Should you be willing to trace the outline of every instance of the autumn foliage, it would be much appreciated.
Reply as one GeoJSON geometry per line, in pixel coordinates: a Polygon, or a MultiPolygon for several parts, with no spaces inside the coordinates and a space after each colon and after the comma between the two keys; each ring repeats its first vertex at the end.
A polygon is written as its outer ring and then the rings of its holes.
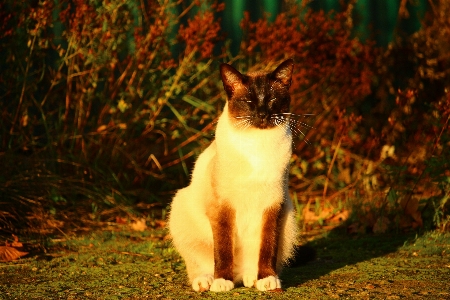
{"type": "Polygon", "coordinates": [[[421,30],[410,36],[399,35],[386,50],[369,41],[362,42],[353,33],[353,6],[351,1],[338,12],[313,11],[296,5],[278,16],[272,23],[264,18],[252,23],[247,13],[242,23],[246,37],[242,45],[242,52],[251,59],[264,62],[278,60],[287,56],[294,57],[297,63],[292,89],[295,112],[315,114],[313,131],[305,128],[310,145],[299,143],[294,158],[291,185],[296,191],[306,223],[332,226],[336,219],[349,219],[349,232],[384,232],[393,228],[400,230],[428,227],[434,222],[448,227],[448,217],[449,177],[448,125],[449,117],[447,106],[450,98],[448,90],[450,79],[448,58],[449,42],[448,36],[444,36],[450,27],[443,11],[450,9],[448,4],[433,2],[421,30]],[[348,214],[342,203],[352,203],[352,213],[348,214]]]}
{"type": "Polygon", "coordinates": [[[0,158],[1,230],[8,234],[20,232],[50,233],[80,221],[90,224],[141,214],[150,218],[164,218],[164,209],[174,190],[187,184],[194,157],[213,139],[214,121],[222,108],[224,95],[217,71],[219,61],[230,61],[243,71],[268,70],[287,57],[294,57],[296,64],[291,90],[294,114],[307,114],[299,128],[306,136],[299,136],[292,162],[290,187],[304,229],[336,225],[347,219],[348,232],[353,233],[436,228],[449,228],[450,154],[449,118],[450,114],[450,26],[449,21],[450,5],[443,1],[430,1],[430,9],[419,31],[409,36],[398,34],[387,48],[377,47],[374,42],[360,40],[354,33],[354,8],[352,2],[333,12],[314,11],[303,5],[290,5],[271,22],[264,18],[254,21],[246,13],[241,25],[244,33],[240,52],[234,56],[229,53],[217,14],[226,7],[219,3],[138,1],[46,1],[25,2],[9,1],[0,4],[0,55],[0,97],[0,158]]]}

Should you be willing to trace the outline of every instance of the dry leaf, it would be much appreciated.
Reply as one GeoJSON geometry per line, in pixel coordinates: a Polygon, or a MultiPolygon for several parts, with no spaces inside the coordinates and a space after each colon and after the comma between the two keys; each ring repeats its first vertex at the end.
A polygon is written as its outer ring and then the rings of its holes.
{"type": "Polygon", "coordinates": [[[143,218],[135,221],[130,224],[131,229],[135,231],[143,231],[147,229],[146,220],[143,218]]]}
{"type": "Polygon", "coordinates": [[[97,132],[101,132],[106,130],[107,128],[107,126],[106,125],[102,125],[97,128],[97,132]]]}
{"type": "Polygon", "coordinates": [[[411,216],[417,212],[419,207],[419,201],[417,198],[413,197],[405,197],[400,199],[400,204],[406,214],[411,216]]]}
{"type": "Polygon", "coordinates": [[[339,173],[338,175],[338,179],[339,181],[343,181],[344,183],[349,184],[352,182],[351,175],[351,169],[349,168],[342,168],[339,173]]]}
{"type": "Polygon", "coordinates": [[[364,225],[357,222],[352,224],[347,227],[347,232],[350,234],[355,234],[364,233],[365,231],[365,227],[364,225]]]}
{"type": "Polygon", "coordinates": [[[416,211],[410,216],[414,219],[415,223],[414,221],[413,223],[413,228],[416,228],[418,226],[421,227],[422,227],[423,223],[422,216],[420,211],[416,211]],[[414,225],[416,225],[415,227],[414,225]]]}
{"type": "Polygon", "coordinates": [[[166,221],[162,220],[155,220],[154,222],[156,227],[158,227],[163,228],[167,226],[166,221]]]}
{"type": "Polygon", "coordinates": [[[403,229],[411,228],[412,226],[412,222],[411,218],[405,215],[403,215],[399,217],[398,226],[403,229]]]}
{"type": "Polygon", "coordinates": [[[383,216],[378,218],[373,227],[373,232],[376,233],[383,233],[387,231],[389,227],[390,222],[388,218],[383,216]]]}
{"type": "Polygon", "coordinates": [[[348,210],[343,210],[345,211],[340,212],[332,217],[329,221],[332,223],[341,223],[347,220],[350,214],[348,210]]]}
{"type": "Polygon", "coordinates": [[[15,260],[19,258],[28,254],[28,252],[24,252],[20,251],[13,247],[5,246],[0,246],[0,260],[6,262],[15,260]]]}
{"type": "Polygon", "coordinates": [[[304,209],[303,212],[303,218],[305,223],[309,223],[314,222],[318,220],[318,218],[315,213],[311,211],[308,209],[304,209]]]}
{"type": "Polygon", "coordinates": [[[123,217],[116,216],[116,223],[121,224],[127,224],[128,222],[126,218],[121,218],[123,217]]]}
{"type": "Polygon", "coordinates": [[[21,247],[23,247],[23,243],[19,242],[19,240],[17,236],[13,234],[12,235],[14,240],[11,244],[10,246],[18,248],[21,247]]]}
{"type": "Polygon", "coordinates": [[[322,208],[318,216],[316,213],[312,211],[306,206],[303,210],[303,216],[304,222],[308,223],[312,223],[316,222],[320,219],[324,220],[324,221],[328,219],[332,216],[333,216],[331,208],[322,208]]]}

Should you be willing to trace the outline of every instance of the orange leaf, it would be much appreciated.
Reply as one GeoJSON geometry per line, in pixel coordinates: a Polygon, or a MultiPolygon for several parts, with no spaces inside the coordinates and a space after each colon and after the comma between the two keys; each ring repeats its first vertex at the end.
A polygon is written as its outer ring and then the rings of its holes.
{"type": "Polygon", "coordinates": [[[13,236],[12,234],[14,240],[11,244],[10,246],[18,248],[19,247],[23,247],[23,245],[20,241],[19,243],[19,240],[17,236],[13,234],[13,236]]]}
{"type": "Polygon", "coordinates": [[[123,217],[116,216],[116,223],[121,224],[126,224],[128,223],[126,218],[121,218],[123,217]]]}
{"type": "Polygon", "coordinates": [[[0,246],[0,260],[6,262],[15,260],[19,258],[28,254],[28,252],[22,252],[13,247],[5,246],[0,246]]]}
{"type": "Polygon", "coordinates": [[[166,225],[166,221],[162,220],[155,220],[155,225],[156,227],[160,227],[161,228],[166,227],[167,223],[166,225]]]}

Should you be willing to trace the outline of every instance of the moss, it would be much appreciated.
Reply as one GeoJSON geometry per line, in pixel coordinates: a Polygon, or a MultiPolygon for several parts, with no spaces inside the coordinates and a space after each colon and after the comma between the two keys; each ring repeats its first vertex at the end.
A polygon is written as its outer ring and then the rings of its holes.
{"type": "Polygon", "coordinates": [[[450,278],[450,234],[431,232],[419,237],[412,235],[395,235],[351,237],[340,234],[333,233],[309,243],[317,252],[317,258],[303,266],[285,269],[282,276],[284,292],[260,292],[254,289],[239,287],[227,293],[196,293],[189,288],[183,262],[170,245],[164,238],[166,231],[158,230],[151,233],[109,232],[98,232],[54,243],[49,254],[26,258],[15,262],[2,264],[0,270],[0,293],[11,299],[200,299],[318,299],[353,298],[389,299],[425,297],[435,299],[445,299],[450,297],[448,290],[448,278],[450,278]]]}

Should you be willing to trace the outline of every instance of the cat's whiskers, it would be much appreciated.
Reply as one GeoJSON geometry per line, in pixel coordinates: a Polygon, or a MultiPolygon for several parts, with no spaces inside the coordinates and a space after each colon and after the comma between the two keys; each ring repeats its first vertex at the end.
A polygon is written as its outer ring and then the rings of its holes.
{"type": "MultiPolygon", "coordinates": [[[[277,114],[272,114],[269,119],[270,124],[276,127],[282,127],[286,130],[290,130],[296,137],[302,136],[304,141],[308,144],[311,142],[306,138],[306,131],[314,128],[314,127],[298,119],[302,118],[306,118],[314,114],[304,114],[300,115],[292,113],[279,113],[277,114]],[[307,130],[302,130],[303,127],[307,130]]],[[[252,116],[248,115],[243,116],[234,116],[235,121],[234,124],[237,129],[243,130],[248,128],[254,125],[252,116]]]]}
{"type": "Polygon", "coordinates": [[[306,128],[307,130],[315,128],[306,123],[299,120],[301,118],[305,118],[310,116],[313,114],[306,114],[300,115],[292,113],[281,113],[277,114],[273,114],[272,118],[270,119],[274,119],[274,125],[283,127],[287,130],[288,129],[296,136],[303,136],[303,140],[308,144],[311,142],[307,139],[306,134],[301,128],[306,128]]]}
{"type": "Polygon", "coordinates": [[[301,114],[301,115],[293,113],[279,113],[277,114],[272,114],[275,115],[286,115],[298,117],[306,117],[313,116],[316,114],[301,114]]]}
{"type": "Polygon", "coordinates": [[[270,116],[270,121],[274,126],[278,126],[277,127],[281,125],[287,121],[287,118],[283,116],[279,116],[279,115],[274,114],[270,116]]]}
{"type": "Polygon", "coordinates": [[[247,128],[251,126],[253,124],[252,121],[251,116],[236,116],[234,118],[238,121],[234,122],[235,127],[242,130],[247,128]]]}

